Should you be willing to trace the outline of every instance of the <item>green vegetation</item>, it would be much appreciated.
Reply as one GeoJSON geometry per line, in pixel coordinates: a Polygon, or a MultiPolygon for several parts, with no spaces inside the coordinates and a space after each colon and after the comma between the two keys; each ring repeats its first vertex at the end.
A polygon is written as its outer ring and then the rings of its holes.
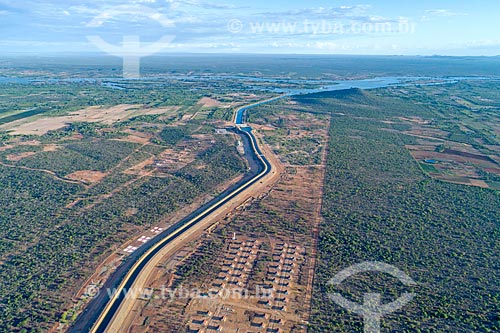
{"type": "MultiPolygon", "coordinates": [[[[77,82],[51,81],[37,84],[3,84],[0,99],[0,114],[14,110],[35,110],[28,111],[34,114],[42,112],[49,115],[63,114],[91,106],[108,106],[117,105],[116,101],[125,104],[143,104],[153,107],[176,105],[193,105],[199,99],[203,92],[194,92],[179,85],[175,86],[164,84],[159,84],[152,88],[143,89],[145,84],[137,83],[124,83],[125,89],[115,89],[99,81],[77,82]]],[[[11,115],[11,121],[29,116],[30,114],[11,115]]],[[[5,122],[5,117],[0,121],[5,122]]]]}
{"type": "Polygon", "coordinates": [[[211,239],[204,240],[202,244],[198,247],[196,252],[189,256],[175,272],[180,277],[175,280],[174,288],[182,284],[184,280],[189,279],[195,281],[206,276],[210,270],[212,270],[215,266],[214,258],[217,258],[223,250],[224,245],[221,240],[214,238],[209,238],[211,239]]]}
{"type": "Polygon", "coordinates": [[[229,147],[221,142],[217,142],[210,148],[198,155],[198,158],[192,163],[178,171],[175,175],[192,183],[199,190],[204,191],[216,187],[214,186],[224,180],[230,179],[236,174],[246,172],[246,166],[244,161],[236,157],[236,151],[233,147],[229,147]]]}
{"type": "Polygon", "coordinates": [[[15,164],[17,165],[34,169],[50,170],[62,177],[79,170],[94,170],[103,172],[108,170],[131,153],[140,146],[139,144],[110,140],[104,140],[86,139],[78,142],[66,144],[63,149],[49,152],[40,152],[33,156],[25,158],[15,164]]]}
{"type": "MultiPolygon", "coordinates": [[[[0,195],[2,204],[0,219],[1,223],[0,236],[2,240],[2,248],[19,247],[30,244],[39,234],[42,230],[51,228],[54,224],[54,212],[61,208],[79,191],[83,189],[82,186],[56,181],[50,176],[43,173],[4,167],[0,165],[0,181],[2,188],[0,195]]],[[[7,252],[0,250],[0,258],[7,252]]]]}
{"type": "Polygon", "coordinates": [[[424,171],[428,173],[437,173],[439,172],[432,164],[424,163],[421,162],[420,165],[423,170],[424,171]]]}
{"type": "Polygon", "coordinates": [[[170,145],[174,145],[184,139],[188,136],[189,132],[186,128],[170,127],[166,127],[160,132],[159,136],[163,142],[170,145]]]}
{"type": "Polygon", "coordinates": [[[393,279],[381,274],[363,275],[352,278],[338,288],[327,287],[327,281],[337,273],[353,264],[366,261],[382,261],[393,265],[408,273],[418,284],[414,289],[418,296],[403,309],[382,319],[384,331],[415,332],[496,332],[500,330],[498,282],[500,278],[498,267],[500,193],[496,191],[435,181],[426,176],[404,147],[404,136],[388,130],[391,126],[379,120],[397,116],[412,116],[427,117],[429,110],[397,98],[381,98],[374,95],[353,90],[349,92],[313,95],[296,99],[307,107],[312,101],[317,109],[334,109],[337,114],[331,123],[323,208],[324,221],[320,230],[318,262],[314,291],[310,332],[363,331],[362,321],[357,315],[347,312],[328,298],[327,292],[339,292],[361,304],[364,292],[379,292],[385,295],[383,302],[398,298],[407,289],[393,279]]]}
{"type": "MultiPolygon", "coordinates": [[[[218,136],[215,144],[200,150],[198,158],[174,174],[161,173],[145,176],[123,173],[127,169],[163,152],[165,147],[152,144],[143,145],[102,137],[99,133],[108,130],[100,125],[78,123],[58,132],[84,135],[79,140],[71,139],[64,135],[45,136],[43,142],[58,145],[55,151],[43,151],[43,145],[15,145],[0,152],[0,161],[6,166],[0,166],[0,181],[2,185],[0,217],[0,264],[0,332],[43,332],[63,317],[72,296],[104,256],[109,255],[112,248],[130,238],[130,229],[137,230],[136,226],[148,227],[176,210],[192,203],[199,196],[216,192],[216,187],[246,171],[246,165],[235,149],[234,139],[229,136],[218,136]],[[65,178],[69,173],[84,170],[109,172],[103,180],[93,185],[70,182],[65,178]],[[16,161],[7,157],[24,153],[35,153],[16,161]]],[[[185,135],[187,125],[180,128],[170,127],[168,133],[182,133],[175,138],[175,143],[196,146],[197,142],[185,135]]],[[[189,133],[213,132],[213,127],[198,125],[189,128],[189,133]]],[[[165,138],[167,131],[150,128],[153,135],[165,138]]]]}
{"type": "Polygon", "coordinates": [[[14,114],[9,116],[1,117],[0,120],[0,125],[4,124],[18,120],[28,117],[43,113],[46,111],[40,109],[36,109],[34,110],[30,110],[14,114]]]}
{"type": "MultiPolygon", "coordinates": [[[[0,332],[45,332],[58,320],[73,320],[67,310],[73,295],[104,257],[138,231],[195,201],[199,196],[216,193],[218,186],[247,170],[230,136],[211,136],[216,119],[230,120],[234,106],[276,95],[276,89],[299,89],[318,86],[317,79],[329,80],[344,76],[365,76],[382,75],[468,75],[471,71],[478,75],[498,75],[498,59],[442,58],[336,58],[333,70],[331,57],[304,58],[298,57],[229,57],[144,59],[143,74],[161,77],[141,80],[101,79],[120,76],[119,62],[97,65],[93,59],[76,59],[76,63],[55,63],[51,60],[13,59],[0,65],[0,77],[35,77],[35,81],[0,80],[0,185],[0,332]],[[111,124],[76,122],[41,136],[16,136],[7,134],[4,125],[19,119],[62,115],[91,106],[113,106],[119,103],[136,104],[143,109],[176,106],[159,115],[141,115],[111,124]],[[167,148],[175,153],[181,150],[198,153],[196,160],[172,172],[156,172],[151,164],[139,175],[127,169],[149,159],[154,160],[167,148]],[[86,170],[105,172],[103,180],[94,183],[66,179],[69,173],[86,170]],[[213,98],[224,105],[209,108],[196,103],[203,97],[213,98]],[[137,141],[126,142],[127,135],[143,134],[137,141]],[[313,78],[310,82],[287,80],[291,77],[296,79],[313,78]],[[82,76],[99,79],[77,79],[82,76]]],[[[364,260],[382,260],[406,270],[418,283],[416,300],[399,312],[384,319],[384,330],[416,332],[499,332],[498,252],[499,192],[438,182],[424,174],[436,166],[415,163],[403,145],[419,143],[416,137],[400,134],[413,127],[396,119],[413,115],[431,121],[429,127],[446,132],[446,139],[459,145],[468,144],[484,155],[498,156],[500,92],[497,82],[470,81],[453,85],[380,89],[367,94],[357,91],[301,96],[252,109],[249,121],[262,125],[265,139],[288,165],[318,165],[327,146],[319,132],[332,116],[323,212],[325,221],[321,229],[310,332],[361,331],[361,319],[344,311],[326,297],[325,282],[341,269],[364,260]]],[[[259,236],[295,233],[296,241],[311,233],[306,202],[300,208],[293,199],[280,206],[256,199],[250,220],[240,219],[234,230],[250,231],[259,236]]],[[[385,276],[363,277],[393,299],[404,289],[385,276]]],[[[359,301],[364,291],[362,281],[349,281],[339,291],[359,301]]],[[[203,253],[188,264],[180,275],[191,275],[209,262],[203,253]]],[[[491,187],[500,188],[500,179],[490,170],[477,171],[491,187]]],[[[217,251],[219,244],[209,244],[206,252],[217,251]]],[[[444,154],[450,145],[438,150],[444,154]]]]}
{"type": "Polygon", "coordinates": [[[323,133],[318,133],[324,129],[324,125],[328,120],[328,112],[313,110],[313,108],[301,109],[297,108],[293,105],[288,104],[289,100],[283,100],[270,104],[262,105],[252,109],[248,116],[248,122],[271,127],[264,132],[266,142],[272,147],[274,152],[279,155],[284,162],[293,165],[314,165],[321,164],[325,145],[323,133]]]}
{"type": "Polygon", "coordinates": [[[471,80],[443,86],[404,87],[404,89],[392,88],[379,90],[377,94],[420,105],[428,109],[430,115],[425,116],[414,114],[422,119],[411,119],[405,118],[405,123],[401,123],[402,119],[393,119],[392,128],[402,132],[406,131],[413,134],[413,142],[408,144],[421,146],[413,149],[418,156],[426,155],[431,159],[435,158],[443,162],[433,166],[437,169],[423,167],[425,171],[431,169],[434,177],[441,180],[467,183],[471,180],[484,181],[489,188],[500,189],[496,180],[500,173],[500,138],[499,134],[500,125],[498,81],[471,80]],[[434,150],[437,154],[424,152],[433,149],[427,145],[434,145],[434,150]]]}

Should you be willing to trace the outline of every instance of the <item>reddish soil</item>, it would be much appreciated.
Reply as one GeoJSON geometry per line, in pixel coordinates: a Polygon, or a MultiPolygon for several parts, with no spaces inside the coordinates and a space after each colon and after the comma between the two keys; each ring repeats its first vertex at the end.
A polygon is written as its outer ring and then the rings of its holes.
{"type": "Polygon", "coordinates": [[[87,184],[92,183],[100,182],[106,175],[105,173],[97,171],[87,170],[81,170],[67,175],[66,178],[73,180],[80,181],[87,184]]]}

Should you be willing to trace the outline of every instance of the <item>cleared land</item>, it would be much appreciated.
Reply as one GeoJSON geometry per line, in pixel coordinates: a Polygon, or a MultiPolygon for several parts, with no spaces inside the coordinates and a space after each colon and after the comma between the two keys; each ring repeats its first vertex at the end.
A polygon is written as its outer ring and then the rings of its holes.
{"type": "Polygon", "coordinates": [[[91,107],[77,111],[71,112],[67,115],[63,116],[46,117],[36,116],[11,122],[0,126],[0,130],[7,131],[13,135],[43,135],[50,131],[61,129],[71,123],[78,122],[102,123],[108,125],[110,125],[118,121],[123,121],[134,117],[146,115],[157,115],[174,112],[180,108],[178,107],[158,108],[154,109],[150,108],[145,108],[144,105],[127,105],[123,104],[107,108],[97,107],[91,107]]]}
{"type": "Polygon", "coordinates": [[[414,87],[396,88],[380,91],[382,95],[423,106],[430,111],[416,115],[403,115],[387,119],[392,125],[392,129],[412,138],[406,145],[412,155],[421,166],[424,171],[434,178],[448,182],[496,189],[500,189],[500,127],[498,82],[492,81],[469,81],[446,86],[414,87]]]}
{"type": "MultiPolygon", "coordinates": [[[[263,276],[252,267],[248,281],[266,282],[274,255],[287,244],[301,249],[311,285],[314,257],[317,262],[311,312],[309,332],[362,331],[361,318],[345,311],[325,297],[327,291],[338,291],[360,302],[365,291],[377,291],[396,299],[406,288],[387,290],[398,282],[382,277],[365,276],[336,290],[326,288],[326,280],[350,264],[366,260],[382,260],[400,267],[418,282],[416,302],[383,320],[383,331],[461,332],[499,332],[498,248],[499,195],[500,179],[489,159],[500,163],[499,81],[472,80],[451,85],[379,89],[368,94],[295,98],[281,101],[253,120],[287,167],[287,176],[267,196],[254,198],[202,238],[179,253],[158,278],[160,282],[198,285],[215,281],[230,246],[258,248],[263,276]],[[321,194],[321,156],[328,153],[322,223],[319,232],[318,257],[314,255],[314,216],[319,217],[321,194]],[[305,113],[322,116],[323,127],[305,113]],[[285,108],[298,112],[276,117],[285,108]],[[331,118],[330,139],[323,136],[331,118]],[[232,244],[233,232],[242,244],[232,244]],[[476,186],[456,185],[449,181],[468,183],[476,186]],[[372,288],[374,279],[380,282],[380,288],[372,288]],[[313,122],[311,130],[302,126],[313,122]]],[[[318,84],[288,81],[290,77],[298,79],[335,79],[348,76],[365,77],[375,75],[400,75],[401,71],[414,75],[498,75],[498,59],[428,57],[404,59],[289,58],[280,56],[272,61],[266,57],[253,58],[244,65],[240,59],[178,59],[155,63],[150,70],[162,73],[169,67],[173,76],[164,80],[96,81],[63,80],[73,76],[110,77],[116,74],[111,67],[42,65],[9,63],[0,68],[3,77],[42,75],[41,80],[25,84],[1,82],[0,107],[0,135],[0,310],[0,332],[64,331],[89,296],[80,287],[99,283],[122,259],[161,228],[217,193],[228,179],[235,179],[247,168],[229,161],[239,161],[235,143],[230,137],[215,135],[213,129],[225,126],[238,106],[271,97],[275,88],[300,89],[318,84]],[[109,123],[82,120],[43,134],[12,136],[2,130],[16,121],[63,117],[99,104],[104,111],[118,102],[125,106],[139,105],[146,110],[175,108],[172,112],[125,117],[136,110],[124,111],[109,123]],[[100,181],[67,178],[89,172],[106,173],[100,181]],[[231,72],[263,79],[224,77],[217,81],[214,74],[231,72]],[[178,73],[199,70],[199,78],[178,73]],[[279,79],[267,82],[266,75],[279,79]],[[64,79],[46,81],[47,77],[64,79]],[[162,168],[154,162],[165,162],[162,168]]],[[[184,304],[175,309],[146,297],[143,302],[159,306],[144,308],[144,322],[136,321],[132,330],[140,331],[157,323],[173,330],[199,324],[201,315],[211,327],[223,319],[208,313],[197,313],[213,305],[197,303],[186,313],[184,304]]],[[[263,329],[250,324],[280,325],[287,330],[298,317],[294,311],[305,311],[308,300],[288,299],[285,323],[272,321],[279,311],[258,305],[258,316],[238,302],[223,324],[233,327],[240,322],[258,331],[263,329]]],[[[306,285],[303,268],[292,285],[290,296],[306,285]]]]}
{"type": "MultiPolygon", "coordinates": [[[[481,147],[468,146],[456,139],[450,140],[454,132],[444,130],[433,112],[421,106],[409,105],[396,98],[381,98],[375,95],[354,90],[349,92],[305,96],[255,108],[250,115],[263,137],[287,168],[283,178],[268,192],[247,202],[205,232],[202,237],[170,255],[156,267],[127,320],[126,330],[134,332],[209,332],[221,330],[255,332],[322,332],[340,330],[361,331],[363,326],[360,318],[345,311],[328,299],[326,281],[347,265],[365,260],[376,260],[391,263],[407,272],[420,284],[414,290],[419,296],[415,302],[397,313],[384,318],[384,326],[427,332],[435,330],[456,331],[494,331],[495,274],[493,261],[495,226],[498,216],[495,191],[479,189],[489,186],[474,173],[468,173],[467,166],[493,168],[496,155],[486,155],[481,147]],[[426,154],[437,153],[443,161],[446,156],[456,163],[455,173],[468,180],[460,182],[476,186],[460,190],[460,186],[429,180],[423,171],[433,176],[432,170],[425,167],[435,155],[417,155],[422,146],[428,146],[426,154]],[[330,138],[323,208],[324,223],[320,224],[322,181],[325,170],[321,161],[326,158],[327,124],[330,138]],[[458,263],[465,261],[463,247],[468,249],[469,264],[461,268],[458,263]],[[478,288],[484,291],[474,296],[468,294],[478,288]],[[467,213],[459,209],[463,204],[471,210],[467,213]],[[434,246],[445,247],[447,251],[440,251],[434,246]],[[465,308],[475,315],[463,314],[465,308]],[[485,202],[477,200],[487,197],[485,202]]],[[[395,298],[406,290],[383,275],[365,274],[341,286],[338,290],[360,302],[364,290],[381,291],[389,298],[395,298]]],[[[454,181],[452,177],[439,179],[454,181]]]]}
{"type": "Polygon", "coordinates": [[[367,292],[383,294],[383,304],[395,300],[404,292],[416,292],[416,298],[401,310],[385,316],[381,322],[385,331],[437,332],[497,332],[499,328],[499,314],[498,301],[500,291],[496,282],[500,279],[498,267],[500,206],[499,192],[489,189],[453,184],[432,179],[425,173],[406,148],[405,144],[415,145],[415,137],[393,131],[399,125],[391,124],[399,117],[417,116],[426,119],[438,118],[433,109],[390,96],[383,90],[369,93],[353,91],[305,96],[299,100],[305,104],[314,104],[316,109],[336,109],[337,113],[332,119],[322,214],[324,218],[319,235],[318,254],[310,332],[325,332],[338,331],[363,332],[363,323],[361,317],[345,310],[330,299],[327,293],[338,292],[357,303],[363,303],[363,295],[367,292]],[[418,283],[416,287],[406,287],[388,275],[373,273],[360,274],[350,278],[338,287],[328,286],[328,281],[344,268],[365,261],[380,261],[394,265],[408,274],[418,283]],[[376,93],[385,94],[381,99],[376,93]]]}
{"type": "MultiPolygon", "coordinates": [[[[127,323],[120,331],[145,332],[180,332],[221,330],[233,332],[239,330],[251,332],[271,331],[276,332],[305,332],[308,317],[315,259],[315,239],[320,217],[322,179],[324,168],[320,165],[307,165],[302,164],[289,166],[279,182],[262,194],[255,193],[238,208],[206,230],[203,236],[165,258],[155,269],[143,289],[147,295],[141,295],[127,318],[127,323]],[[303,183],[311,184],[305,189],[303,183]]],[[[293,121],[295,130],[307,132],[310,125],[309,121],[313,120],[319,130],[320,122],[317,115],[305,118],[302,122],[293,121]]],[[[300,113],[294,110],[284,110],[282,116],[301,117],[300,113]]],[[[286,143],[288,138],[281,131],[272,134],[286,143]]],[[[325,135],[327,123],[323,123],[321,134],[325,135]]],[[[261,139],[265,141],[271,133],[266,131],[261,139]]],[[[257,112],[268,112],[270,117],[275,117],[268,111],[261,110],[257,112]]],[[[280,124],[283,129],[289,125],[280,124]]],[[[327,141],[323,136],[321,142],[327,141]]]]}
{"type": "Polygon", "coordinates": [[[218,328],[232,332],[238,329],[254,332],[270,329],[280,332],[305,332],[304,324],[308,317],[309,292],[312,285],[312,278],[314,263],[314,225],[319,222],[319,199],[317,191],[303,189],[302,182],[309,182],[321,187],[321,169],[298,168],[296,173],[291,170],[270,191],[250,200],[206,232],[200,239],[189,244],[158,265],[144,289],[149,295],[140,297],[140,301],[127,318],[132,321],[123,330],[130,329],[134,332],[189,332],[194,330],[207,331],[218,328]],[[289,211],[290,200],[286,194],[291,194],[303,199],[297,201],[294,211],[289,211]],[[303,236],[295,235],[292,230],[313,227],[310,233],[303,236]],[[299,221],[292,226],[283,220],[287,219],[299,221]]]}
{"type": "Polygon", "coordinates": [[[2,289],[1,287],[2,310],[0,314],[0,331],[15,332],[34,327],[45,330],[61,331],[74,319],[88,298],[85,290],[79,290],[81,286],[99,282],[123,259],[155,234],[153,226],[165,227],[171,224],[177,213],[193,204],[198,205],[220,190],[218,186],[226,184],[244,173],[247,167],[236,150],[236,139],[232,135],[216,136],[214,127],[194,121],[181,126],[169,125],[148,117],[147,122],[135,119],[132,124],[120,122],[109,124],[98,122],[75,123],[43,135],[37,135],[37,142],[28,137],[9,137],[0,150],[0,162],[2,190],[2,202],[10,202],[0,210],[2,224],[0,250],[2,289]],[[165,162],[169,155],[185,151],[186,162],[174,168],[161,168],[154,161],[165,162]],[[97,270],[96,280],[85,281],[97,270]]]}
{"type": "Polygon", "coordinates": [[[74,319],[88,299],[86,287],[100,283],[127,256],[156,233],[155,227],[164,228],[211,198],[246,171],[247,167],[237,150],[237,142],[233,135],[216,135],[215,128],[225,126],[224,119],[230,119],[233,105],[268,97],[268,93],[256,94],[248,91],[226,96],[232,82],[222,82],[216,94],[207,90],[205,82],[162,82],[121,82],[115,90],[103,82],[39,82],[31,84],[3,84],[0,99],[0,181],[2,185],[0,219],[0,278],[0,331],[16,332],[38,330],[64,331],[74,319]],[[16,110],[37,111],[32,113],[16,110]]]}
{"type": "MultiPolygon", "coordinates": [[[[196,239],[206,228],[211,229],[218,224],[217,220],[232,211],[237,207],[254,196],[269,188],[279,177],[281,169],[279,165],[272,164],[272,171],[260,181],[247,190],[241,193],[221,207],[216,211],[199,223],[191,230],[163,248],[143,269],[132,287],[133,290],[152,290],[144,288],[146,284],[151,282],[151,276],[155,277],[158,274],[156,266],[163,258],[170,258],[176,250],[184,245],[191,240],[196,239]]],[[[144,298],[141,293],[138,301],[135,297],[125,299],[116,315],[108,328],[111,331],[126,331],[131,324],[132,316],[130,315],[133,309],[142,306],[140,299],[144,298]]],[[[273,158],[270,163],[273,163],[273,158]]]]}

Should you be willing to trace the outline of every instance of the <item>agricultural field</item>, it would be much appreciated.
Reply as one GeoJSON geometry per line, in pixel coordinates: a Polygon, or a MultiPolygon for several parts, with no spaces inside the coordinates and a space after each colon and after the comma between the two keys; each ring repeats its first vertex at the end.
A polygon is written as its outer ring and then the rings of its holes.
{"type": "MultiPolygon", "coordinates": [[[[163,230],[191,209],[209,200],[223,188],[246,172],[247,165],[236,149],[237,137],[233,134],[217,135],[214,128],[225,123],[208,119],[208,114],[215,109],[230,110],[244,99],[221,103],[195,93],[189,98],[179,96],[180,105],[123,104],[113,105],[112,99],[91,107],[85,98],[69,100],[65,109],[47,108],[48,112],[24,114],[0,113],[2,131],[0,146],[0,180],[1,184],[0,233],[0,332],[46,332],[72,322],[86,301],[80,289],[91,275],[98,284],[132,252],[157,234],[148,230],[163,230]]],[[[59,105],[69,92],[81,89],[80,82],[73,85],[53,85],[54,92],[47,104],[59,105]]],[[[0,103],[6,110],[11,108],[12,95],[16,89],[47,91],[48,86],[8,86],[3,92],[0,103]]],[[[40,102],[39,95],[18,105],[18,109],[35,107],[40,102]]],[[[133,91],[130,100],[141,94],[146,98],[146,91],[133,91]]],[[[92,86],[96,96],[108,89],[92,86]]]]}
{"type": "MultiPolygon", "coordinates": [[[[328,299],[326,282],[343,268],[360,261],[375,260],[391,263],[409,273],[418,283],[416,302],[388,317],[383,323],[383,329],[403,331],[493,332],[498,329],[498,309],[495,305],[499,295],[495,282],[498,278],[495,259],[498,248],[499,194],[492,180],[498,167],[498,144],[494,142],[498,115],[490,81],[445,86],[390,88],[368,92],[328,93],[295,97],[252,109],[247,120],[263,134],[263,140],[269,144],[285,165],[312,167],[319,158],[318,153],[324,150],[328,151],[322,224],[319,232],[315,287],[312,296],[312,309],[308,332],[343,331],[362,331],[362,320],[357,316],[345,311],[328,299]],[[456,105],[445,107],[434,99],[454,94],[463,96],[462,90],[475,95],[477,100],[490,103],[487,114],[464,117],[456,105]],[[455,172],[448,177],[440,176],[430,167],[439,168],[432,159],[443,161],[450,156],[455,172]],[[467,120],[477,126],[473,140],[459,130],[467,120]],[[432,152],[439,155],[416,155],[415,147],[421,148],[422,143],[432,146],[432,152]],[[321,139],[326,122],[330,122],[328,149],[321,139]],[[294,135],[318,140],[315,146],[308,146],[309,140],[294,141],[294,135]],[[301,161],[295,158],[294,152],[305,152],[301,161]],[[467,173],[472,166],[476,173],[467,173]],[[419,103],[409,103],[415,98],[419,103]],[[481,140],[489,140],[487,145],[481,140]]],[[[340,288],[343,293],[360,302],[367,285],[386,294],[386,302],[405,291],[401,285],[384,275],[366,274],[340,288]],[[392,290],[386,283],[397,285],[392,290]]],[[[258,229],[274,224],[263,222],[259,226],[251,225],[248,230],[258,229]]],[[[267,214],[259,214],[258,221],[267,221],[267,214]]],[[[303,234],[309,228],[297,231],[303,234]]],[[[229,223],[228,232],[234,230],[229,223]]]]}
{"type": "MultiPolygon", "coordinates": [[[[451,115],[446,116],[447,110],[438,106],[430,107],[432,97],[420,97],[421,103],[410,102],[410,93],[393,97],[394,91],[381,90],[366,92],[353,89],[345,92],[316,94],[296,98],[297,102],[307,106],[313,104],[317,110],[332,110],[332,119],[330,127],[322,214],[324,219],[319,230],[318,253],[309,332],[363,332],[363,322],[361,317],[343,309],[328,297],[329,293],[338,292],[354,302],[363,303],[363,294],[367,292],[381,292],[383,304],[395,299],[403,292],[416,292],[416,298],[403,308],[382,318],[383,331],[424,332],[497,332],[500,327],[498,301],[500,295],[497,282],[500,278],[498,269],[500,192],[480,186],[465,186],[442,181],[429,176],[407,146],[417,144],[413,127],[424,126],[431,119],[434,128],[442,130],[443,122],[449,119],[459,122],[451,115]],[[364,273],[348,279],[340,286],[329,286],[328,281],[345,268],[364,261],[379,261],[394,265],[409,275],[417,284],[412,287],[406,287],[394,278],[380,273],[364,273]]],[[[453,89],[445,86],[428,88],[440,90],[453,89]]],[[[432,138],[444,133],[434,129],[432,138]]]]}
{"type": "MultiPolygon", "coordinates": [[[[265,143],[278,142],[289,150],[275,151],[285,167],[280,179],[268,191],[253,197],[208,229],[199,240],[191,242],[157,266],[146,287],[149,292],[134,308],[128,328],[139,332],[189,332],[209,330],[260,332],[306,332],[310,308],[315,260],[316,240],[320,219],[322,182],[324,174],[324,154],[329,122],[328,115],[313,113],[306,109],[298,109],[288,101],[284,105],[263,106],[253,109],[251,116],[257,124],[252,123],[265,143]],[[300,160],[288,155],[292,148],[286,133],[289,129],[303,136],[314,135],[321,144],[315,146],[317,152],[300,160]],[[304,188],[304,182],[312,185],[304,188]]],[[[305,140],[293,142],[293,148],[302,151],[310,151],[310,143],[305,140]]]]}
{"type": "MultiPolygon", "coordinates": [[[[410,87],[381,89],[368,92],[356,90],[291,97],[252,109],[246,118],[286,168],[281,180],[267,194],[249,201],[210,230],[198,241],[191,243],[161,264],[149,288],[151,292],[135,310],[131,328],[138,331],[191,332],[207,329],[291,332],[363,332],[363,323],[360,317],[341,308],[327,297],[329,292],[340,292],[348,298],[362,303],[363,292],[381,292],[385,303],[397,298],[404,292],[415,292],[417,296],[413,302],[382,320],[382,329],[390,331],[447,332],[494,332],[498,330],[498,273],[496,261],[500,196],[491,184],[483,186],[471,176],[458,184],[453,180],[438,177],[424,160],[431,157],[415,155],[414,148],[423,140],[434,143],[434,149],[444,142],[464,151],[460,156],[468,158],[468,164],[485,150],[467,146],[458,139],[448,140],[456,132],[445,132],[443,123],[451,119],[458,125],[463,119],[446,116],[446,111],[434,103],[432,90],[457,89],[454,85],[429,87],[419,103],[407,103],[410,87]],[[380,261],[394,265],[410,275],[418,285],[407,288],[390,276],[376,273],[360,274],[336,288],[327,286],[327,281],[344,268],[363,261],[380,261]],[[255,291],[256,286],[269,288],[286,296],[265,299],[255,291]],[[300,249],[295,260],[280,262],[279,250],[300,249]],[[238,293],[223,298],[220,293],[231,289],[250,291],[250,297],[242,300],[238,293]],[[293,273],[286,276],[279,270],[292,263],[293,273]],[[291,280],[276,281],[275,276],[291,280]]],[[[456,172],[465,173],[464,165],[456,165],[456,172]]],[[[486,162],[486,158],[478,158],[480,168],[486,162]]],[[[487,154],[495,164],[492,148],[487,154]]],[[[453,155],[453,150],[440,153],[453,155]]]]}
{"type": "Polygon", "coordinates": [[[418,87],[406,87],[402,89],[390,89],[382,94],[389,96],[396,96],[404,100],[411,99],[420,105],[432,111],[432,117],[421,117],[417,116],[409,117],[403,116],[391,121],[395,130],[413,138],[413,142],[406,145],[412,155],[425,171],[434,178],[448,182],[496,189],[500,189],[500,109],[498,87],[498,81],[471,81],[458,83],[447,86],[418,87]]]}
{"type": "MultiPolygon", "coordinates": [[[[499,80],[469,79],[453,83],[345,91],[289,96],[251,109],[245,117],[265,151],[280,166],[281,178],[264,192],[255,195],[156,268],[156,273],[139,305],[130,316],[130,332],[191,332],[204,329],[257,332],[362,332],[363,324],[361,317],[344,310],[327,297],[329,292],[338,292],[359,303],[367,291],[384,293],[384,303],[409,290],[418,296],[404,308],[383,318],[383,331],[422,332],[495,332],[500,331],[499,282],[500,132],[499,80]],[[384,274],[362,274],[335,288],[326,284],[340,270],[365,260],[387,262],[409,274],[418,284],[408,289],[384,274]],[[202,297],[165,299],[165,286],[174,290],[200,290],[202,297]],[[219,292],[230,287],[251,290],[250,299],[217,297],[219,292]],[[271,291],[267,298],[257,292],[271,291]]],[[[144,78],[137,80],[120,79],[114,62],[101,67],[42,63],[35,69],[21,61],[10,64],[0,61],[0,308],[0,332],[64,332],[92,298],[87,290],[101,287],[118,265],[172,224],[209,201],[239,179],[248,169],[235,134],[226,131],[237,108],[306,88],[317,88],[339,78],[361,79],[379,75],[428,74],[428,68],[448,74],[449,70],[438,66],[451,59],[407,58],[395,67],[392,59],[372,58],[370,67],[358,58],[328,58],[318,57],[311,69],[310,60],[299,56],[279,58],[208,58],[206,63],[195,57],[180,59],[166,71],[159,70],[166,63],[144,60],[144,78]]],[[[465,74],[476,66],[470,59],[454,60],[453,74],[465,74]]],[[[488,76],[497,63],[489,58],[477,72],[488,76]]]]}

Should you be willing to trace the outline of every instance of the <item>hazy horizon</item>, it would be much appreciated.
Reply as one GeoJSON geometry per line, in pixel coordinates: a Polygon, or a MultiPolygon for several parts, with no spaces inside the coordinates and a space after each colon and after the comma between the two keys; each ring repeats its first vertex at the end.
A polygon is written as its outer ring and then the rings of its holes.
{"type": "Polygon", "coordinates": [[[2,34],[0,55],[50,55],[60,53],[111,53],[120,51],[122,43],[133,45],[149,54],[164,53],[179,54],[282,54],[327,55],[494,56],[500,55],[500,40],[497,35],[500,25],[495,15],[500,11],[500,4],[492,0],[482,1],[480,5],[468,1],[426,0],[415,3],[402,3],[390,0],[370,2],[352,0],[332,1],[319,0],[311,4],[296,0],[271,2],[259,0],[249,4],[241,0],[229,1],[193,0],[136,0],[132,1],[114,0],[65,1],[55,0],[27,1],[0,0],[0,13],[2,34]]]}

